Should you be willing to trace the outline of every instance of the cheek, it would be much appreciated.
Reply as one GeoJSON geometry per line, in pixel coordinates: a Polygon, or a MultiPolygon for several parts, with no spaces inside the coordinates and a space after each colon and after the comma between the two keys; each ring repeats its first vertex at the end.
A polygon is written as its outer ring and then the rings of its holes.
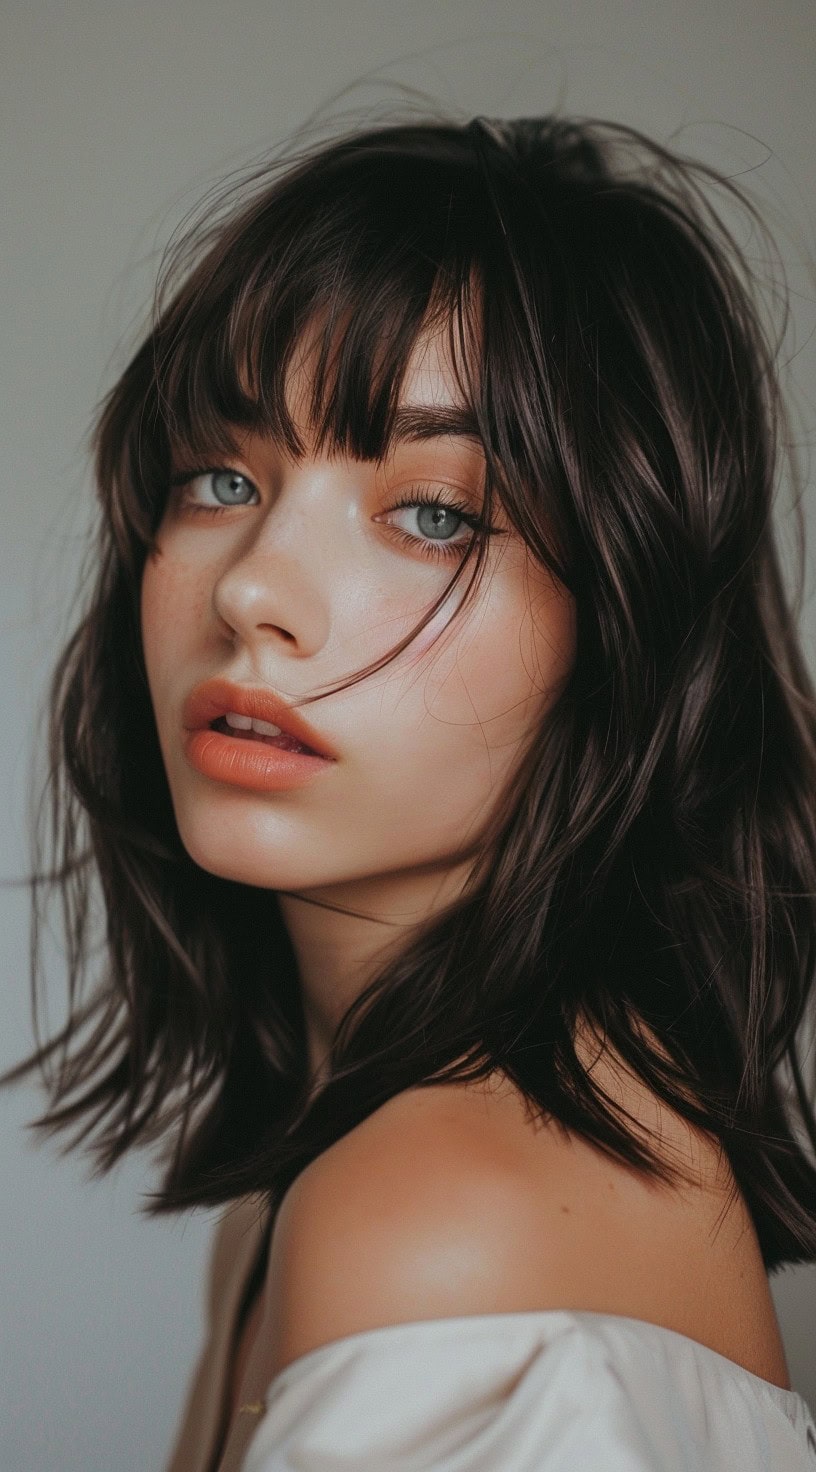
{"type": "Polygon", "coordinates": [[[461,615],[464,624],[458,630],[454,619],[449,637],[444,635],[430,661],[425,694],[436,715],[462,728],[471,728],[482,749],[510,748],[518,743],[551,705],[573,662],[575,643],[574,599],[541,568],[529,569],[524,560],[514,556],[485,582],[476,603],[461,615]]]}
{"type": "Polygon", "coordinates": [[[191,567],[165,553],[155,553],[146,561],[141,586],[141,628],[146,668],[154,700],[163,688],[165,673],[175,668],[177,656],[185,647],[196,629],[201,629],[207,598],[200,579],[191,567]]]}
{"type": "Polygon", "coordinates": [[[476,601],[459,615],[425,656],[416,646],[408,679],[396,681],[387,706],[379,698],[373,728],[382,734],[366,752],[365,785],[354,801],[354,837],[368,852],[385,853],[393,860],[396,846],[405,862],[417,863],[461,853],[479,833],[481,823],[504,788],[527,742],[556,698],[574,658],[574,599],[538,569],[534,579],[512,574],[507,561],[484,585],[476,601]]]}

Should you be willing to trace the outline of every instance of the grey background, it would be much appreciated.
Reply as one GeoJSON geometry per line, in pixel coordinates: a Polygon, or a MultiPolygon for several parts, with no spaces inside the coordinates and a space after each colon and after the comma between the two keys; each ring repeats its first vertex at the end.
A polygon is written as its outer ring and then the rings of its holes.
{"type": "MultiPolygon", "coordinates": [[[[683,124],[685,148],[752,180],[789,231],[783,249],[795,289],[790,355],[807,438],[815,424],[814,288],[801,262],[813,248],[815,20],[810,0],[505,0],[489,8],[476,0],[229,0],[117,0],[5,0],[0,81],[0,168],[2,172],[2,445],[0,671],[6,695],[0,738],[0,877],[22,873],[28,861],[25,792],[37,705],[55,650],[64,636],[90,502],[84,438],[94,404],[123,364],[145,310],[160,250],[185,212],[221,175],[281,141],[329,96],[373,70],[382,74],[347,99],[353,107],[383,96],[382,76],[425,88],[446,105],[471,112],[533,113],[555,106],[630,122],[663,139],[683,124]]],[[[202,1279],[215,1213],[150,1222],[139,1214],[141,1194],[156,1183],[148,1156],[137,1156],[103,1181],[90,1181],[87,1158],[33,1145],[24,1127],[42,1103],[33,1085],[0,1094],[0,1468],[5,1472],[141,1472],[164,1465],[202,1329],[202,1279]]],[[[26,891],[0,890],[3,984],[0,1065],[7,1065],[30,1045],[26,891]]],[[[816,1268],[790,1270],[773,1280],[795,1386],[816,1406],[816,1268]]],[[[52,1023],[63,1017],[59,939],[56,935],[49,960],[52,1023]]],[[[804,620],[808,650],[813,646],[813,606],[804,620]]]]}

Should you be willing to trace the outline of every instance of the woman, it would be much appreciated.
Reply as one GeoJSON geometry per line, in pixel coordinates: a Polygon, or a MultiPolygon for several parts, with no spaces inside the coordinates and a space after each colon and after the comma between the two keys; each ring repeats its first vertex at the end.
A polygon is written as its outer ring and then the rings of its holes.
{"type": "Polygon", "coordinates": [[[72,992],[86,952],[88,885],[95,868],[104,889],[109,963],[96,991],[14,1076],[64,1049],[44,1129],[82,1120],[104,1169],[141,1139],[168,1138],[165,1178],[151,1211],[226,1206],[214,1254],[212,1328],[171,1463],[173,1472],[363,1469],[797,1469],[816,1460],[816,1426],[789,1379],[767,1276],[783,1263],[816,1259],[816,1126],[795,1046],[812,989],[816,935],[816,704],[781,579],[770,516],[785,412],[748,265],[705,190],[717,177],[619,125],[548,117],[497,123],[400,122],[339,138],[260,172],[176,249],[149,334],[105,402],[95,437],[101,515],[95,589],[53,680],[53,836],[67,909],[72,992]]]}

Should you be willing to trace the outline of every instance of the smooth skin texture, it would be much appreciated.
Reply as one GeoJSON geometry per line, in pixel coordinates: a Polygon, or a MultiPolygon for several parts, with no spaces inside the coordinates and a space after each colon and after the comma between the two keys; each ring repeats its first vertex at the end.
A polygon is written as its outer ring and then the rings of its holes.
{"type": "Polygon", "coordinates": [[[285,1366],[325,1343],[374,1327],[422,1319],[560,1308],[587,1309],[644,1319],[692,1337],[773,1383],[789,1389],[789,1377],[772,1298],[750,1214],[713,1142],[659,1105],[638,1082],[604,1057],[597,1065],[597,1081],[648,1128],[658,1130],[666,1155],[690,1169],[694,1184],[681,1192],[657,1186],[551,1123],[533,1122],[516,1090],[498,1074],[483,1084],[409,1090],[389,1101],[310,1164],[286,1192],[274,1226],[266,1281],[236,1374],[236,1393],[256,1334],[252,1382],[265,1385],[285,1366]]]}
{"type": "MultiPolygon", "coordinates": [[[[308,344],[293,368],[287,396],[308,454],[295,464],[269,441],[247,436],[227,469],[246,479],[246,504],[202,515],[191,504],[218,505],[211,476],[174,493],[143,576],[142,625],[149,684],[179,831],[192,859],[213,873],[275,891],[295,949],[306,1011],[310,1058],[316,1079],[339,1017],[388,948],[461,891],[478,829],[572,665],[575,627],[572,599],[534,560],[500,513],[479,597],[430,648],[451,607],[387,668],[303,711],[339,755],[333,767],[299,790],[260,794],[217,783],[191,768],[182,754],[181,704],[193,685],[214,674],[269,687],[291,700],[340,679],[386,652],[412,627],[445,586],[456,562],[428,553],[427,513],[393,507],[417,487],[478,511],[483,462],[478,442],[454,434],[399,444],[383,466],[315,452],[300,413],[309,381],[308,344]],[[321,907],[314,900],[345,906],[352,916],[321,907]]],[[[692,1164],[697,1184],[679,1193],[661,1190],[551,1123],[533,1121],[507,1079],[407,1091],[391,1100],[312,1162],[290,1186],[276,1218],[265,1282],[243,1328],[229,1393],[232,1409],[300,1355],[347,1334],[405,1320],[556,1307],[590,1308],[642,1317],[688,1334],[778,1384],[790,1384],[776,1317],[750,1216],[714,1143],[673,1117],[594,1046],[587,1048],[586,1063],[675,1158],[692,1164]]],[[[452,409],[461,401],[444,334],[428,332],[418,343],[403,385],[402,408],[452,409]]]]}

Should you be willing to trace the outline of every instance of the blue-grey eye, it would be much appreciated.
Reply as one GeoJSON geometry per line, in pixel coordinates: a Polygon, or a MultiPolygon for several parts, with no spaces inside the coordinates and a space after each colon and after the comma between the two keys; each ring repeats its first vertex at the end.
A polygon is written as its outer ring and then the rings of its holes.
{"type": "Polygon", "coordinates": [[[224,470],[211,472],[210,479],[213,492],[217,498],[225,505],[245,504],[242,497],[253,489],[249,481],[243,476],[236,472],[224,470]]]}
{"type": "Polygon", "coordinates": [[[462,519],[461,515],[451,509],[440,504],[417,505],[417,525],[423,534],[435,539],[446,539],[457,531],[462,519]]]}

